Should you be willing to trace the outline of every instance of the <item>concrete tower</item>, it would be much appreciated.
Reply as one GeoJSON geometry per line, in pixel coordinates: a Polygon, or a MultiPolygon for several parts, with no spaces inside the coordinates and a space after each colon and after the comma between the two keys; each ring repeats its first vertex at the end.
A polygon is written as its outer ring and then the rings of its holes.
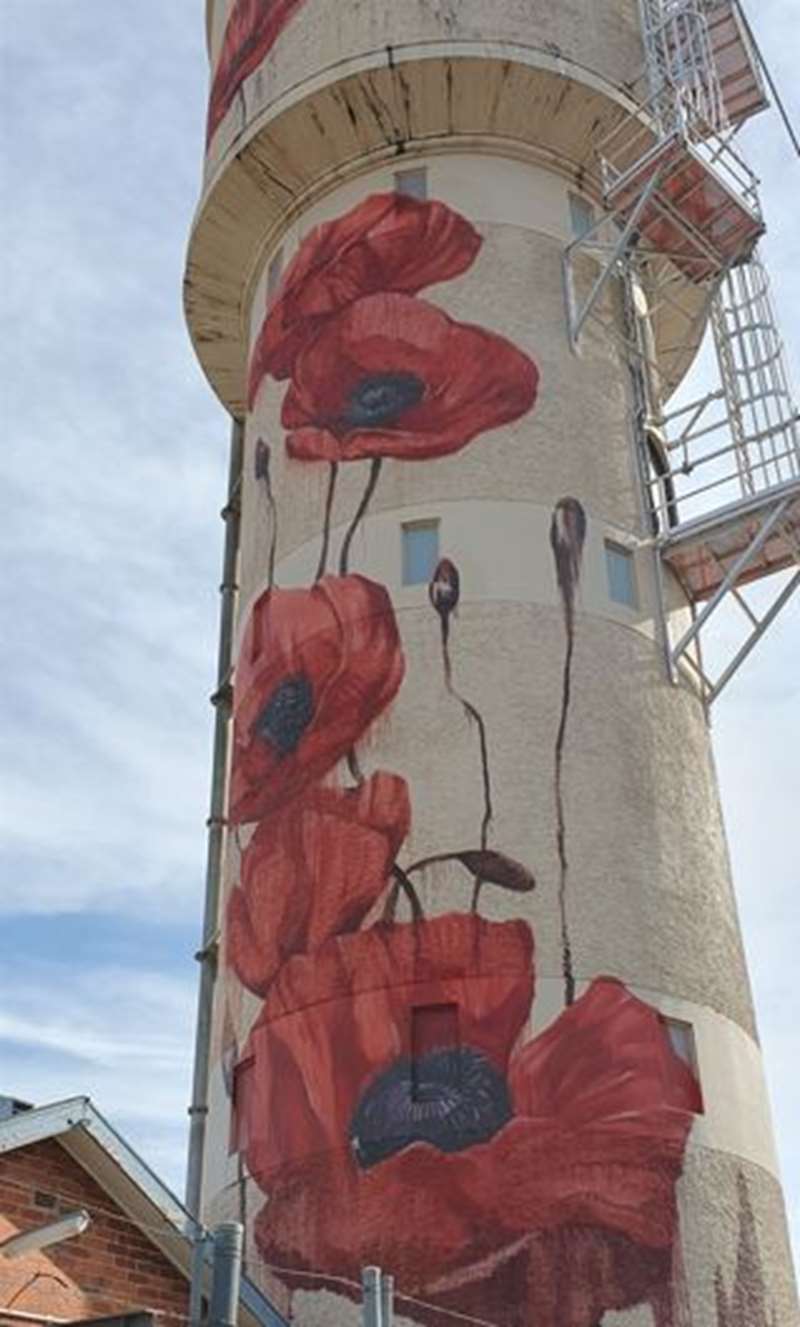
{"type": "Polygon", "coordinates": [[[731,140],[742,121],[765,106],[758,60],[738,5],[718,0],[207,0],[211,82],[204,187],[187,258],[186,307],[199,360],[234,421],[206,925],[188,1193],[209,1220],[246,1220],[248,1269],[284,1314],[303,1324],[356,1321],[361,1268],[374,1263],[395,1277],[397,1315],[439,1327],[471,1319],[501,1327],[788,1327],[799,1322],[779,1179],[709,741],[709,706],[799,581],[800,448],[757,242],[764,228],[753,178],[731,140]],[[751,580],[775,573],[776,603],[713,678],[700,647],[707,622],[751,580]],[[720,379],[695,403],[681,386],[710,324],[720,379]]]}

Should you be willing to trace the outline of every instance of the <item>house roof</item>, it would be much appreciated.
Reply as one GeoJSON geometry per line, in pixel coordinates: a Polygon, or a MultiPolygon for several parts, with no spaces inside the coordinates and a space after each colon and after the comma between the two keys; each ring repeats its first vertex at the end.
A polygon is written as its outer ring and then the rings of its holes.
{"type": "MultiPolygon", "coordinates": [[[[55,1139],[92,1177],[134,1224],[146,1230],[150,1240],[177,1270],[190,1280],[195,1242],[207,1232],[143,1159],[103,1116],[88,1097],[79,1096],[37,1108],[19,1111],[0,1121],[0,1155],[47,1139],[55,1139]]],[[[244,1275],[241,1282],[240,1305],[243,1327],[286,1327],[285,1320],[263,1293],[244,1275]]],[[[207,1268],[210,1272],[211,1252],[209,1243],[206,1255],[207,1268]]]]}

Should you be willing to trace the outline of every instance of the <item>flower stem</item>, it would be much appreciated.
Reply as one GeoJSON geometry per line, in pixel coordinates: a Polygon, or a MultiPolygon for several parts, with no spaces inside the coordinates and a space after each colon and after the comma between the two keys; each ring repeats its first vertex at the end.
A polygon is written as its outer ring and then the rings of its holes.
{"type": "Polygon", "coordinates": [[[341,549],[339,565],[339,574],[343,576],[348,572],[350,547],[354,536],[366,512],[377,485],[382,466],[382,458],[376,456],[371,462],[369,478],[357,510],[347,531],[341,549]]]}
{"type": "MultiPolygon", "coordinates": [[[[492,794],[487,732],[484,720],[478,709],[455,689],[452,682],[452,666],[449,648],[449,627],[446,617],[441,618],[441,637],[445,682],[447,690],[462,706],[468,718],[476,723],[478,730],[484,805],[480,836],[481,849],[485,850],[488,843],[489,830],[493,816],[492,794]]],[[[482,883],[481,879],[476,879],[472,899],[472,911],[477,913],[482,883]]]]}
{"type": "Polygon", "coordinates": [[[574,647],[574,622],[571,613],[567,612],[565,618],[567,642],[563,667],[561,712],[555,747],[554,785],[556,808],[556,834],[559,863],[559,882],[558,895],[562,949],[562,968],[565,986],[565,1004],[569,1006],[575,1002],[575,981],[567,912],[567,888],[568,866],[566,850],[566,833],[562,781],[564,747],[571,697],[571,672],[574,647]]]}
{"type": "MultiPolygon", "coordinates": [[[[339,565],[339,574],[343,576],[347,574],[348,568],[350,547],[357,529],[366,512],[377,485],[382,466],[382,458],[372,458],[369,478],[357,510],[347,531],[341,549],[339,565]]],[[[354,747],[348,752],[347,758],[348,768],[357,785],[364,783],[364,776],[354,747]]],[[[328,498],[332,502],[332,492],[335,481],[334,469],[336,464],[333,463],[328,498]]],[[[327,536],[324,551],[327,559],[327,536]]]]}
{"type": "Polygon", "coordinates": [[[386,903],[383,914],[384,923],[393,924],[395,920],[397,905],[400,893],[405,893],[411,909],[413,921],[417,922],[424,919],[424,911],[415,887],[406,872],[394,862],[391,869],[394,882],[386,903]]]}
{"type": "Polygon", "coordinates": [[[268,569],[267,583],[270,590],[274,587],[278,528],[277,507],[272,487],[270,468],[270,448],[259,438],[257,457],[257,477],[263,482],[267,503],[270,532],[269,536],[268,569]]]}
{"type": "Polygon", "coordinates": [[[318,567],[315,577],[316,582],[325,574],[329,550],[330,538],[331,516],[338,472],[338,463],[332,460],[330,467],[324,512],[322,545],[318,567]]]}

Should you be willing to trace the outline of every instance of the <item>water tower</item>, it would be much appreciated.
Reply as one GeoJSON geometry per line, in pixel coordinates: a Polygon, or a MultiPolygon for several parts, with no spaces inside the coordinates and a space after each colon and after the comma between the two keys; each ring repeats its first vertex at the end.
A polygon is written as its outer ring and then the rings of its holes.
{"type": "Polygon", "coordinates": [[[300,1324],[356,1321],[361,1268],[375,1263],[395,1277],[396,1314],[435,1327],[472,1321],[504,1327],[785,1327],[798,1321],[785,1217],[709,741],[712,703],[800,582],[800,439],[757,243],[766,225],[736,133],[767,101],[759,58],[740,6],[723,0],[207,0],[211,83],[204,184],[189,249],[185,301],[197,355],[233,421],[206,914],[188,1201],[209,1219],[246,1222],[248,1272],[300,1324]],[[722,605],[741,607],[746,636],[713,675],[702,642],[722,605]],[[709,328],[716,376],[686,382],[709,328]],[[754,613],[745,586],[770,578],[772,607],[754,613]]]}

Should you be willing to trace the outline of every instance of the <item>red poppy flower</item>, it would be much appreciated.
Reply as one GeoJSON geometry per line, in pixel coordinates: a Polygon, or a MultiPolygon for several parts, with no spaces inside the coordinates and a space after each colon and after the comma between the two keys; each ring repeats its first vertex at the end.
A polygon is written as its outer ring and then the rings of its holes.
{"type": "Polygon", "coordinates": [[[384,587],[356,574],[346,577],[325,577],[309,589],[266,591],[256,602],[246,628],[236,666],[234,693],[234,733],[229,812],[231,823],[257,821],[326,774],[355,743],[396,694],[404,675],[404,662],[391,601],[384,587]]]}
{"type": "Polygon", "coordinates": [[[534,363],[507,340],[473,325],[456,322],[424,300],[399,294],[379,294],[356,301],[330,320],[296,362],[294,375],[283,404],[282,423],[291,432],[286,445],[290,455],[302,460],[354,460],[382,455],[418,461],[458,451],[478,434],[513,421],[531,409],[537,397],[538,373],[534,363]]]}
{"type": "Polygon", "coordinates": [[[244,1055],[255,1062],[246,1103],[249,1171],[265,1189],[286,1167],[302,1166],[320,1152],[333,1159],[347,1144],[360,1093],[375,1076],[411,1054],[411,1007],[458,1006],[459,1040],[487,1061],[489,1076],[505,1074],[511,1049],[527,1019],[533,992],[533,940],[525,922],[490,923],[470,914],[450,914],[416,924],[380,926],[331,940],[313,955],[294,956],[281,970],[271,988],[244,1055]]]}
{"type": "Polygon", "coordinates": [[[424,201],[396,193],[372,194],[341,217],[315,228],[305,239],[285,275],[278,297],[265,318],[252,356],[249,379],[249,401],[251,408],[263,377],[268,374],[280,380],[290,377],[297,357],[325,320],[357,299],[380,292],[399,292],[412,295],[430,285],[454,278],[472,266],[483,240],[467,220],[440,201],[424,201]]]}
{"type": "Polygon", "coordinates": [[[410,828],[410,805],[406,781],[389,773],[377,772],[357,788],[344,790],[317,785],[279,814],[262,821],[242,856],[241,883],[231,893],[226,910],[228,959],[243,984],[259,995],[265,995],[281,965],[297,952],[313,952],[333,935],[357,928],[385,888],[395,857],[410,828]]]}
{"type": "MultiPolygon", "coordinates": [[[[466,1127],[460,1149],[449,1139],[449,1120],[472,1121],[496,1087],[485,1073],[472,1096],[471,1069],[462,1059],[460,1079],[435,1075],[431,1060],[414,1137],[408,1127],[409,1101],[385,1067],[387,1053],[403,1056],[401,1012],[412,1002],[403,988],[346,999],[354,957],[336,975],[341,998],[322,1005],[323,989],[292,991],[294,1014],[260,1025],[250,1047],[255,1059],[249,1159],[254,1177],[270,1195],[256,1232],[263,1258],[278,1265],[354,1276],[368,1261],[393,1268],[401,1292],[423,1294],[468,1312],[486,1308],[487,1286],[494,1285],[499,1305],[524,1291],[525,1319],[547,1327],[593,1327],[606,1309],[626,1307],[664,1295],[677,1231],[675,1189],[698,1096],[697,1085],[685,1064],[674,1054],[658,1013],[612,979],[601,978],[545,1032],[511,1056],[508,1075],[513,1112],[475,1143],[466,1127]],[[352,1124],[365,1118],[364,1104],[381,1096],[387,1148],[364,1156],[352,1124]],[[427,1122],[432,1116],[442,1122],[438,1135],[427,1122]],[[356,1144],[348,1156],[344,1138],[356,1144]]],[[[520,1025],[497,1019],[493,1001],[462,1020],[462,1046],[471,1047],[496,1068],[507,1058],[520,1025]]],[[[338,942],[340,956],[355,939],[370,939],[370,931],[338,942]]],[[[463,999],[469,999],[470,979],[462,980],[463,999]]],[[[397,982],[398,967],[380,979],[397,982]]]]}
{"type": "Polygon", "coordinates": [[[207,122],[207,145],[232,104],[243,81],[258,68],[269,52],[280,33],[304,0],[235,0],[225,31],[222,48],[213,78],[207,122]]]}

